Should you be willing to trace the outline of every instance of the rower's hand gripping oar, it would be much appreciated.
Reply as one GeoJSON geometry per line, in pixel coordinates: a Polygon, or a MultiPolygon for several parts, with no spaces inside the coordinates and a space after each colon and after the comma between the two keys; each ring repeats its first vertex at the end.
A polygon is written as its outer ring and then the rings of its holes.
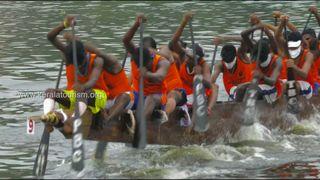
{"type": "MultiPolygon", "coordinates": [[[[75,114],[75,118],[73,122],[73,126],[72,147],[72,167],[75,171],[79,171],[83,170],[84,166],[84,150],[83,143],[82,124],[82,120],[80,116],[79,107],[79,100],[78,95],[80,95],[77,91],[76,93],[75,114]]],[[[75,24],[75,20],[74,19],[71,25],[72,27],[72,32],[73,36],[72,40],[73,56],[73,63],[75,71],[74,82],[78,84],[78,68],[76,50],[75,30],[74,28],[75,24]]]]}
{"type": "MultiPolygon", "coordinates": [[[[242,124],[246,126],[249,126],[253,124],[256,118],[256,103],[258,94],[257,87],[257,86],[259,79],[255,77],[252,81],[247,90],[245,98],[245,104],[244,119],[242,124]]],[[[263,34],[263,29],[261,29],[260,40],[258,46],[258,52],[256,60],[256,70],[257,70],[260,63],[260,56],[261,50],[263,34]]]]}
{"type": "MultiPolygon", "coordinates": [[[[46,123],[45,125],[41,139],[37,154],[35,162],[33,168],[33,175],[37,177],[38,178],[44,176],[45,174],[47,162],[48,152],[50,136],[50,133],[48,129],[47,128],[46,123]]],[[[61,60],[59,72],[55,88],[58,89],[61,77],[64,62],[65,61],[61,60]]],[[[31,117],[31,119],[36,121],[36,120],[31,117]]],[[[39,121],[41,118],[42,117],[39,117],[39,121]]]]}
{"type": "MultiPolygon", "coordinates": [[[[104,153],[106,149],[108,142],[103,141],[99,141],[96,148],[95,154],[94,158],[95,156],[95,159],[101,159],[99,160],[103,159],[104,155],[104,153]]],[[[126,61],[128,53],[126,50],[125,55],[125,56],[122,62],[122,70],[125,66],[126,61]]]]}
{"type": "MultiPolygon", "coordinates": [[[[133,143],[133,147],[141,149],[145,148],[147,143],[147,133],[146,120],[144,116],[144,104],[143,81],[144,79],[142,75],[140,73],[139,86],[139,96],[137,110],[137,124],[136,129],[134,135],[133,143]]],[[[144,23],[142,17],[140,20],[140,35],[139,54],[139,69],[142,69],[143,67],[143,41],[144,23]]]]}
{"type": "MultiPolygon", "coordinates": [[[[209,127],[209,123],[207,117],[207,104],[205,94],[205,90],[202,82],[203,78],[204,77],[200,74],[195,74],[193,81],[193,91],[194,96],[192,120],[195,123],[194,130],[198,132],[203,132],[207,131],[209,127]]],[[[195,63],[194,67],[198,65],[198,58],[196,54],[194,38],[193,34],[192,19],[191,19],[189,23],[190,32],[192,47],[193,52],[193,56],[195,63]]]]}
{"type": "MultiPolygon", "coordinates": [[[[299,108],[298,104],[297,93],[296,89],[295,78],[294,73],[292,68],[288,67],[287,70],[287,80],[288,78],[287,85],[287,110],[289,113],[296,114],[299,112],[299,108]]],[[[287,47],[288,45],[288,40],[287,29],[287,25],[286,23],[284,27],[285,40],[287,47]]],[[[306,29],[309,19],[308,20],[305,27],[306,29]]]]}

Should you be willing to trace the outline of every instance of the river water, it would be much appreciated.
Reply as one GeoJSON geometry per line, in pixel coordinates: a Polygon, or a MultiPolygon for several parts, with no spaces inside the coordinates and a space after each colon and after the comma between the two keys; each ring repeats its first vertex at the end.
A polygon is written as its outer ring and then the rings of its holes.
{"type": "MultiPolygon", "coordinates": [[[[188,10],[193,10],[196,14],[194,18],[194,28],[195,40],[203,45],[208,56],[207,61],[211,59],[213,48],[211,41],[212,37],[221,34],[237,34],[249,27],[248,22],[249,13],[256,12],[265,22],[274,23],[270,13],[274,10],[281,10],[288,13],[292,22],[302,29],[308,17],[308,7],[317,3],[312,1],[288,2],[244,2],[240,1],[230,2],[124,2],[77,1],[57,2],[10,2],[0,1],[0,8],[0,122],[0,178],[31,178],[33,165],[43,128],[42,124],[38,123],[34,135],[26,135],[26,117],[32,115],[40,115],[42,111],[42,97],[24,98],[19,97],[19,91],[43,91],[47,88],[54,88],[61,58],[59,52],[46,40],[46,33],[52,28],[62,21],[66,14],[79,14],[76,31],[83,41],[89,41],[108,53],[114,54],[121,61],[124,56],[124,51],[121,41],[122,37],[134,20],[136,12],[144,12],[148,19],[145,29],[145,36],[151,35],[161,44],[167,43],[179,24],[183,13],[188,10]]],[[[150,145],[144,150],[136,150],[119,143],[109,143],[105,162],[97,162],[92,158],[96,142],[85,141],[86,165],[85,171],[78,175],[71,171],[71,140],[65,140],[61,134],[56,131],[51,134],[47,172],[45,178],[152,178],[215,178],[232,177],[236,178],[257,177],[319,177],[320,161],[319,153],[320,144],[319,115],[315,114],[313,118],[306,120],[302,125],[311,131],[305,135],[291,134],[282,134],[274,130],[266,130],[258,124],[253,127],[254,131],[247,131],[250,137],[262,138],[259,144],[243,144],[235,146],[220,143],[204,146],[175,147],[150,145]],[[260,136],[264,132],[269,136],[260,136]]],[[[226,100],[224,89],[219,78],[220,88],[219,100],[226,100]]],[[[313,16],[309,25],[320,31],[313,16]]],[[[186,29],[183,35],[185,40],[190,43],[189,33],[186,29]]],[[[66,79],[62,76],[61,86],[65,85],[66,79]]],[[[127,62],[126,71],[130,70],[127,62]]],[[[217,59],[220,60],[219,49],[217,59]]]]}

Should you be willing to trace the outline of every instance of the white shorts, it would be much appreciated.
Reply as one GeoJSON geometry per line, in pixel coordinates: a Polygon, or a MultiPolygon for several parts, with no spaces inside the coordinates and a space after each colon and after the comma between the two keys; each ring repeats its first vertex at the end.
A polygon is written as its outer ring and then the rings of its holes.
{"type": "Polygon", "coordinates": [[[300,95],[302,95],[308,99],[310,99],[312,96],[312,92],[313,94],[312,88],[310,84],[311,83],[305,82],[307,81],[298,80],[297,82],[299,83],[300,87],[300,95]]]}
{"type": "Polygon", "coordinates": [[[276,101],[277,97],[277,90],[275,86],[271,86],[266,84],[259,84],[258,86],[260,89],[262,94],[268,103],[270,103],[270,104],[276,101]]]}
{"type": "MultiPolygon", "coordinates": [[[[114,104],[117,97],[113,99],[108,99],[106,103],[105,109],[109,110],[114,104]]],[[[127,110],[131,109],[134,103],[133,99],[132,101],[131,99],[130,101],[126,107],[125,106],[125,110],[127,110]]],[[[132,92],[125,92],[126,94],[130,94],[132,92]]]]}

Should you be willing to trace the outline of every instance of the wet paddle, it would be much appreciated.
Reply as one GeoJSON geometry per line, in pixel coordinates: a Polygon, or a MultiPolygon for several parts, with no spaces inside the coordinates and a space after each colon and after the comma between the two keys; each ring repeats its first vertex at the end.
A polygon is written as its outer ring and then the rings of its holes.
{"type": "MultiPolygon", "coordinates": [[[[83,142],[82,129],[81,124],[82,126],[82,120],[80,116],[79,107],[79,97],[80,93],[76,91],[75,115],[75,118],[73,122],[73,126],[72,147],[72,168],[77,171],[79,171],[83,170],[84,166],[84,151],[83,142]]],[[[75,75],[74,79],[75,83],[78,83],[78,69],[77,58],[76,49],[75,30],[74,25],[75,27],[75,21],[73,21],[71,27],[72,25],[72,32],[73,36],[72,40],[73,56],[73,62],[75,71],[75,75]]]]}
{"type": "MultiPolygon", "coordinates": [[[[294,73],[292,68],[287,68],[287,80],[288,78],[287,87],[287,99],[288,103],[287,106],[287,110],[288,112],[293,114],[297,114],[299,110],[298,105],[297,93],[296,91],[295,78],[294,73]]],[[[286,24],[284,27],[285,39],[286,45],[288,44],[288,40],[287,29],[286,24]]],[[[305,28],[307,25],[306,23],[306,25],[305,28]]]]}
{"type": "MultiPolygon", "coordinates": [[[[145,148],[147,143],[146,130],[147,132],[146,125],[146,120],[144,116],[144,102],[143,81],[144,79],[142,75],[140,75],[139,84],[139,96],[137,110],[137,124],[136,129],[134,135],[133,143],[133,147],[141,149],[145,148]]],[[[140,24],[140,35],[139,54],[139,69],[142,69],[143,67],[143,40],[144,24],[142,21],[140,24]]]]}
{"type": "Polygon", "coordinates": [[[307,20],[303,30],[302,32],[305,31],[306,27],[307,28],[312,15],[312,13],[310,12],[307,20]]]}
{"type": "Polygon", "coordinates": [[[210,69],[210,72],[212,72],[214,64],[215,64],[215,60],[217,51],[218,45],[215,45],[214,52],[213,51],[213,56],[210,69]]]}
{"type": "MultiPolygon", "coordinates": [[[[33,168],[33,175],[37,177],[41,177],[45,175],[46,168],[47,162],[48,152],[50,136],[50,133],[45,124],[44,128],[37,154],[35,162],[33,168]]],[[[60,67],[58,76],[55,88],[58,89],[61,77],[64,61],[62,60],[60,64],[60,67]]],[[[30,118],[33,120],[34,120],[32,117],[30,118]]],[[[41,118],[40,116],[39,119],[41,118]]]]}
{"type": "MultiPolygon", "coordinates": [[[[198,132],[206,132],[209,127],[209,123],[207,117],[207,107],[204,87],[202,82],[203,78],[204,77],[200,74],[195,74],[193,81],[194,98],[193,107],[193,111],[192,118],[193,122],[195,122],[194,130],[198,132]]],[[[198,63],[198,59],[196,54],[194,38],[193,34],[192,19],[191,19],[189,23],[190,32],[192,47],[194,60],[195,62],[195,67],[198,63]]]]}
{"type": "Polygon", "coordinates": [[[126,61],[128,54],[128,52],[126,50],[125,55],[125,56],[122,62],[122,70],[125,66],[126,61]]]}
{"type": "MultiPolygon", "coordinates": [[[[246,126],[249,126],[253,124],[255,120],[256,109],[255,108],[258,94],[257,87],[259,79],[254,77],[250,85],[247,90],[245,98],[245,104],[244,119],[242,124],[246,126]]],[[[263,36],[263,30],[261,30],[260,39],[258,46],[258,51],[256,61],[256,69],[258,68],[260,60],[261,44],[263,36]]]]}

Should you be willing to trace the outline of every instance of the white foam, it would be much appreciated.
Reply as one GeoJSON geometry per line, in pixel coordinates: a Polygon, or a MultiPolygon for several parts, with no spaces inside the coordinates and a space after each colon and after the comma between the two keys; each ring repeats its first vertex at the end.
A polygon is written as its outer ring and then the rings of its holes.
{"type": "Polygon", "coordinates": [[[244,141],[274,141],[274,139],[272,136],[271,131],[261,124],[259,123],[254,123],[253,125],[249,126],[242,126],[240,129],[230,140],[231,144],[232,143],[244,141]]]}

